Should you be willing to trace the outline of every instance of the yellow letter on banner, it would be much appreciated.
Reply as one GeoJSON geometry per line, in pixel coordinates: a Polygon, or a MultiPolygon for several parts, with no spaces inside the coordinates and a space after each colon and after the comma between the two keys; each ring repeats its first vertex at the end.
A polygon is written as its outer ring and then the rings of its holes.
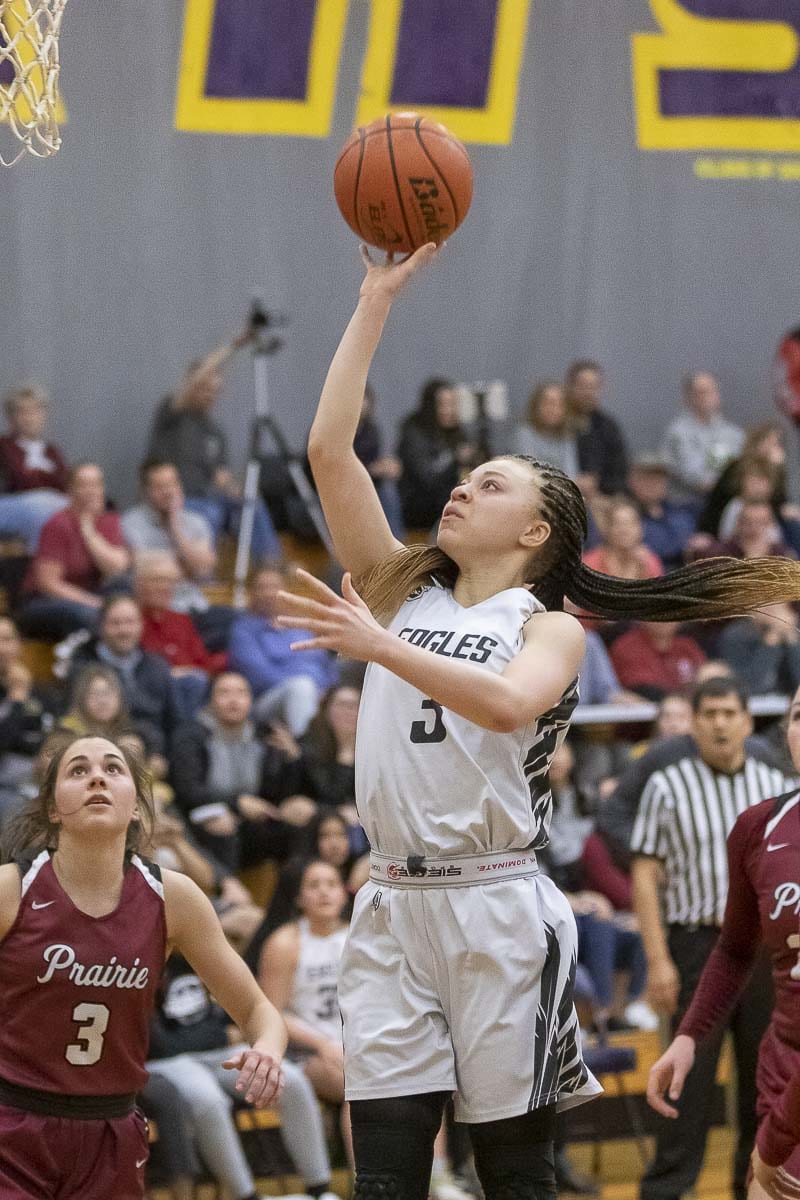
{"type": "MultiPolygon", "coordinates": [[[[357,124],[362,125],[389,111],[401,111],[418,108],[428,116],[445,124],[456,135],[468,143],[509,143],[512,137],[521,68],[524,55],[530,0],[495,0],[494,35],[489,64],[485,103],[480,108],[468,102],[461,106],[456,98],[448,105],[430,104],[423,95],[404,94],[401,102],[392,103],[393,85],[395,79],[398,42],[404,17],[427,0],[371,0],[368,44],[362,74],[360,99],[357,111],[357,124]]],[[[454,20],[467,19],[467,14],[459,14],[458,5],[454,4],[454,20]]]]}
{"type": "MultiPolygon", "coordinates": [[[[768,115],[667,115],[662,108],[659,80],[664,72],[685,70],[699,72],[745,72],[775,74],[777,81],[796,65],[798,54],[798,34],[792,26],[778,21],[763,21],[755,19],[756,3],[753,19],[707,18],[690,13],[678,0],[650,0],[650,7],[663,32],[632,35],[632,68],[639,148],[653,150],[733,149],[757,151],[800,151],[800,120],[768,115]]],[[[713,90],[713,80],[709,79],[709,91],[713,90]]]]}
{"type": "MultiPolygon", "coordinates": [[[[292,41],[292,6],[296,0],[210,0],[186,0],[182,49],[176,109],[176,127],[182,130],[236,134],[269,134],[325,137],[329,133],[335,98],[339,61],[349,0],[314,0],[311,33],[306,45],[298,47],[293,40],[290,49],[304,76],[303,95],[287,99],[282,92],[285,78],[271,95],[268,65],[257,81],[257,88],[236,84],[222,93],[211,86],[218,65],[213,61],[215,20],[218,6],[226,5],[225,17],[226,55],[229,62],[259,75],[259,60],[251,39],[250,29],[257,21],[260,35],[268,38],[270,29],[269,8],[277,2],[275,12],[280,18],[281,36],[292,41]]],[[[296,8],[308,13],[308,1],[296,8]]]]}

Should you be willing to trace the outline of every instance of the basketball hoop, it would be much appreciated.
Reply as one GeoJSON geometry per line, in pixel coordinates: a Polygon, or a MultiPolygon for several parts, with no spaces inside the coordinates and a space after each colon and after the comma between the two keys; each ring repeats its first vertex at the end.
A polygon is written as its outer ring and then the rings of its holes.
{"type": "Polygon", "coordinates": [[[58,41],[63,13],[67,0],[0,0],[0,122],[7,125],[16,142],[10,154],[0,149],[0,164],[12,167],[26,152],[41,159],[55,154],[61,145],[56,113],[58,95],[59,55],[58,41]]]}

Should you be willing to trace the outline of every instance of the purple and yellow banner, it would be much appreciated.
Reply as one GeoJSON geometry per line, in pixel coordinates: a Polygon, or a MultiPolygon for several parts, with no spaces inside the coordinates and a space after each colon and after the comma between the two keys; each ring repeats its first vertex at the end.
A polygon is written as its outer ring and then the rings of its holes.
{"type": "MultiPolygon", "coordinates": [[[[251,134],[288,134],[325,137],[330,129],[349,0],[187,0],[176,115],[176,127],[186,130],[251,134]]],[[[466,141],[504,143],[511,141],[531,0],[371,0],[370,25],[355,123],[365,123],[389,110],[422,109],[466,141]]]]}
{"type": "Polygon", "coordinates": [[[650,0],[650,6],[661,32],[639,33],[632,36],[632,60],[638,143],[641,149],[728,149],[769,152],[800,152],[800,0],[650,0]]]}

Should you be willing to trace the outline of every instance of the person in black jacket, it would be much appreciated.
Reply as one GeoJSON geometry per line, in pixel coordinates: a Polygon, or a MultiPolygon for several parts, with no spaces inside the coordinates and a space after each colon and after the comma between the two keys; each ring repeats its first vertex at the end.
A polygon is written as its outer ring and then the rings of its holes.
{"type": "Polygon", "coordinates": [[[603,373],[598,363],[590,360],[577,360],[570,365],[565,376],[565,390],[570,418],[576,432],[579,468],[578,484],[588,500],[598,492],[612,496],[625,490],[628,471],[628,453],[625,441],[617,421],[600,408],[603,373]]]}
{"type": "Polygon", "coordinates": [[[215,678],[208,707],[195,720],[178,727],[173,739],[171,759],[171,779],[176,801],[193,826],[199,841],[210,849],[232,872],[270,859],[285,860],[294,842],[294,828],[279,809],[280,802],[298,793],[301,775],[296,761],[290,760],[251,720],[252,694],[244,676],[226,671],[215,678]]]}
{"type": "Polygon", "coordinates": [[[457,392],[454,384],[444,378],[431,378],[423,385],[418,406],[403,422],[397,454],[402,466],[399,488],[406,525],[411,528],[429,528],[438,521],[452,490],[463,476],[485,458],[473,432],[461,422],[457,392]]]}
{"type": "Polygon", "coordinates": [[[169,739],[178,722],[170,665],[160,656],[142,649],[140,643],[143,626],[141,610],[136,600],[129,595],[110,596],[101,607],[98,634],[77,649],[71,661],[68,681],[71,689],[78,674],[89,664],[99,663],[113,669],[119,679],[131,721],[144,740],[148,753],[169,756],[169,739]]]}

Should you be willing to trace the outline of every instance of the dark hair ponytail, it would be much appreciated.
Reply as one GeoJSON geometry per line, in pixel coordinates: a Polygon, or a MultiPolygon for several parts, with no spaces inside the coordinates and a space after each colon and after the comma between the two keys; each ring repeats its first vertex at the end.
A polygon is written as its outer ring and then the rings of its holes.
{"type": "Polygon", "coordinates": [[[746,613],[767,604],[800,599],[800,563],[780,557],[742,559],[719,557],[701,560],[655,578],[630,580],[600,573],[586,566],[581,557],[587,526],[585,503],[577,485],[555,466],[517,455],[536,471],[542,498],[542,515],[551,527],[551,534],[542,552],[534,561],[535,579],[532,590],[548,610],[562,609],[565,597],[584,610],[598,617],[650,621],[680,621],[725,618],[746,613]]]}
{"type": "MultiPolygon", "coordinates": [[[[565,597],[589,614],[614,620],[675,621],[719,619],[742,615],[768,604],[800,600],[800,562],[778,557],[743,559],[724,557],[704,559],[653,579],[629,580],[597,572],[586,566],[581,558],[587,531],[587,513],[579,487],[561,469],[524,455],[501,456],[526,463],[535,473],[541,496],[541,514],[551,528],[550,536],[532,560],[529,582],[533,593],[549,611],[563,610],[565,597]]],[[[364,599],[379,620],[389,621],[406,598],[418,587],[428,583],[431,577],[451,589],[459,575],[457,565],[439,548],[414,546],[396,553],[381,561],[356,583],[364,599]]]]}

